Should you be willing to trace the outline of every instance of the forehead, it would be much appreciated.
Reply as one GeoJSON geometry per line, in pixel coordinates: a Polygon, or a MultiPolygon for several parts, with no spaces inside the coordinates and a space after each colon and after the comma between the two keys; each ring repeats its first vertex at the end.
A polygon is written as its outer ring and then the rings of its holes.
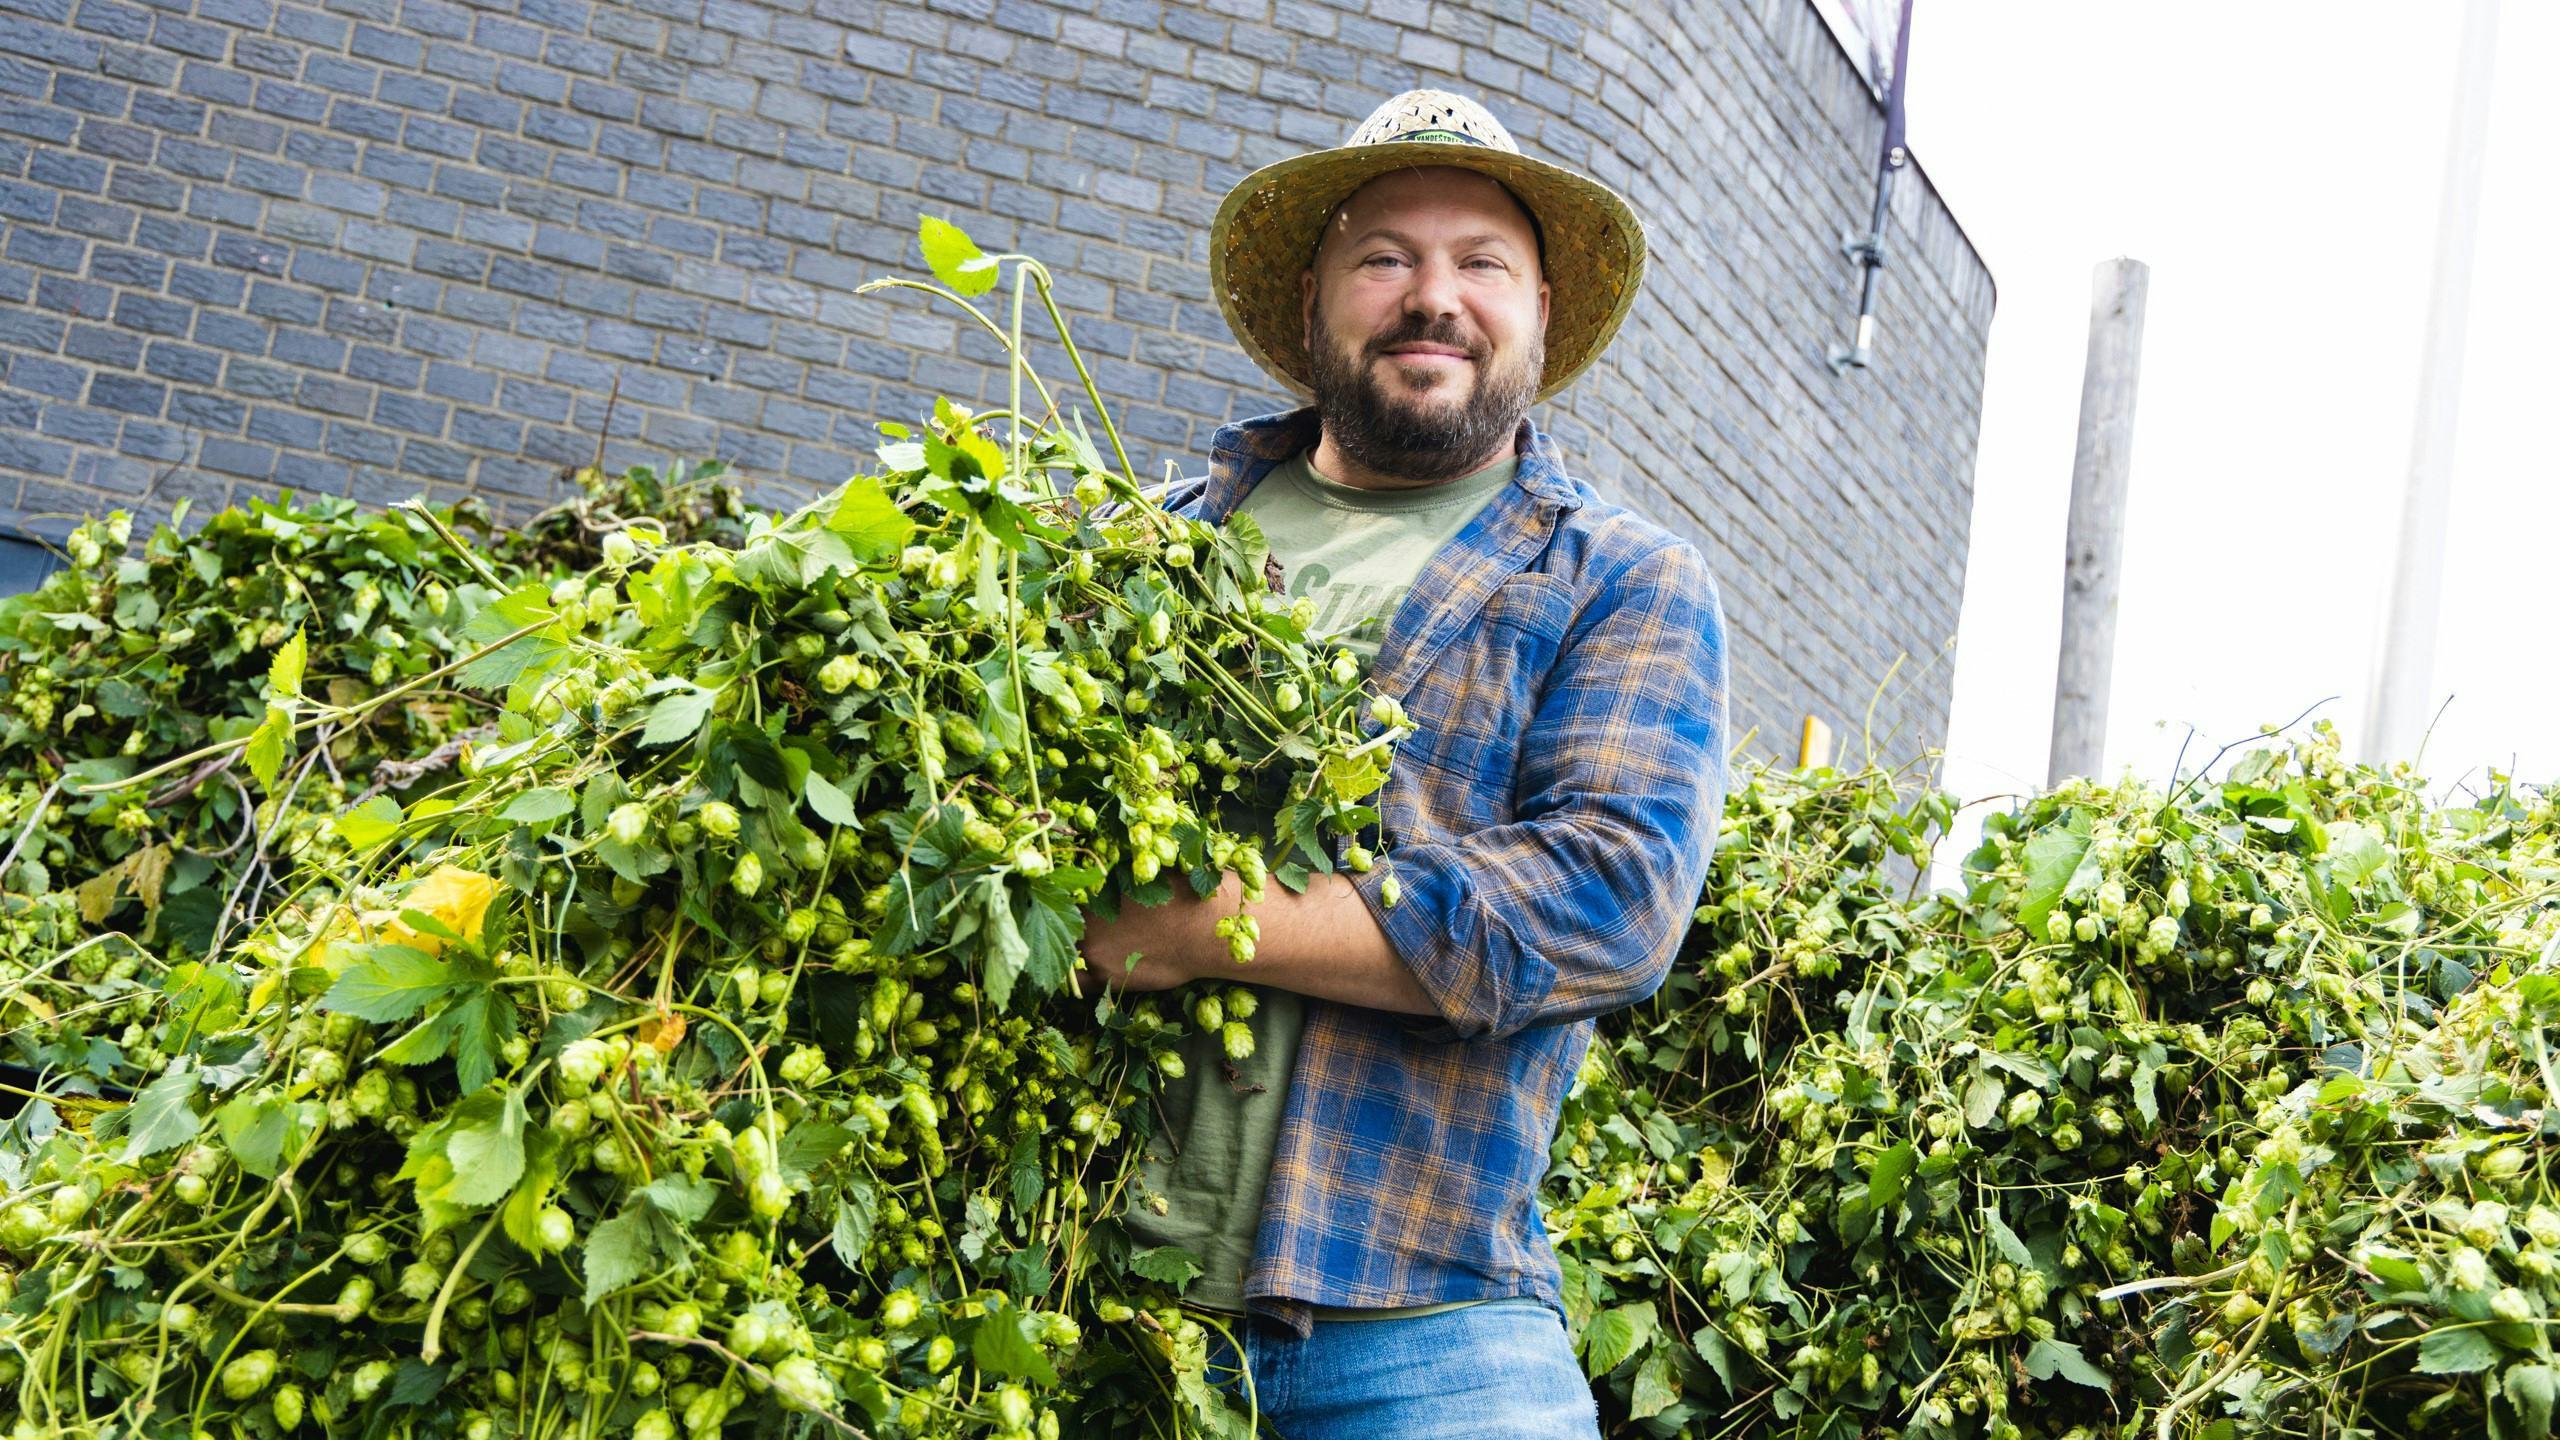
{"type": "Polygon", "coordinates": [[[1534,244],[1534,229],[1529,216],[1508,189],[1488,175],[1461,167],[1434,166],[1392,171],[1368,181],[1334,209],[1325,228],[1324,241],[1352,237],[1377,226],[1405,229],[1462,224],[1473,230],[1491,229],[1512,236],[1525,245],[1534,244]]]}

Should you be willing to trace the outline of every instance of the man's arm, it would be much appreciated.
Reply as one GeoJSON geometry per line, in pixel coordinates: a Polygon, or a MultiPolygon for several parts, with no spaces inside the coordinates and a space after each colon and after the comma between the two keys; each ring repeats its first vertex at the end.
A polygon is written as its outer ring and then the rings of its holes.
{"type": "Polygon", "coordinates": [[[1401,842],[1390,852],[1402,899],[1390,908],[1381,894],[1388,867],[1351,878],[1393,947],[1413,972],[1456,1038],[1503,1037],[1535,1025],[1571,1022],[1642,1001],[1660,987],[1697,903],[1723,804],[1727,672],[1720,606],[1702,556],[1687,544],[1669,543],[1637,558],[1605,582],[1566,638],[1519,743],[1512,822],[1430,843],[1401,842]]]}
{"type": "Polygon", "coordinates": [[[1216,894],[1203,900],[1177,880],[1175,897],[1160,906],[1125,903],[1116,919],[1090,918],[1082,947],[1088,963],[1110,981],[1141,992],[1171,989],[1196,978],[1266,985],[1326,1000],[1404,1014],[1437,1015],[1438,1009],[1409,966],[1398,956],[1362,898],[1343,875],[1319,874],[1298,894],[1273,881],[1259,904],[1243,905],[1240,881],[1230,873],[1216,894]],[[1253,915],[1261,929],[1254,961],[1235,964],[1214,928],[1219,920],[1242,912],[1253,915]],[[1133,952],[1142,957],[1133,970],[1126,961],[1133,952]]]}
{"type": "Polygon", "coordinates": [[[1125,906],[1117,921],[1092,923],[1084,948],[1088,960],[1131,989],[1163,990],[1209,974],[1398,1013],[1441,1016],[1456,1037],[1499,1036],[1634,1004],[1658,988],[1697,899],[1723,801],[1726,673],[1720,608],[1700,556],[1676,545],[1641,559],[1614,583],[1570,641],[1524,740],[1515,822],[1437,845],[1399,845],[1391,863],[1362,876],[1317,875],[1302,896],[1274,884],[1254,911],[1262,928],[1256,961],[1234,966],[1212,927],[1240,903],[1233,876],[1205,902],[1183,888],[1163,907],[1125,906]],[[1387,908],[1379,889],[1390,872],[1401,878],[1401,903],[1387,908]],[[1132,950],[1147,955],[1132,972],[1124,963],[1132,950]]]}

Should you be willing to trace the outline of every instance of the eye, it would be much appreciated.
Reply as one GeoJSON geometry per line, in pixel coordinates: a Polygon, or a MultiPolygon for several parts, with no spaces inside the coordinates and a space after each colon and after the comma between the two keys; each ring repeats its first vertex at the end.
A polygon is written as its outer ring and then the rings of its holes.
{"type": "Polygon", "coordinates": [[[1394,265],[1403,263],[1403,257],[1392,253],[1382,253],[1368,257],[1360,263],[1365,267],[1376,267],[1382,265],[1394,265]]]}

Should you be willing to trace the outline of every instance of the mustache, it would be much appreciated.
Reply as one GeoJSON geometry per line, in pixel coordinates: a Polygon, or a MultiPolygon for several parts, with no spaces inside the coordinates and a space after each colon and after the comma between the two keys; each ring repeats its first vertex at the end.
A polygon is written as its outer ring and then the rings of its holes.
{"type": "Polygon", "coordinates": [[[1507,364],[1491,363],[1489,341],[1480,336],[1470,341],[1450,318],[1402,314],[1391,329],[1354,348],[1338,345],[1319,307],[1310,325],[1311,384],[1324,429],[1346,452],[1381,473],[1419,484],[1454,479],[1515,429],[1529,408],[1544,366],[1544,349],[1539,336],[1528,335],[1507,364]],[[1444,345],[1467,354],[1478,366],[1462,398],[1417,412],[1392,394],[1393,383],[1377,375],[1372,362],[1385,347],[1416,342],[1444,345]]]}
{"type": "Polygon", "coordinates": [[[1481,362],[1487,357],[1488,347],[1480,340],[1470,340],[1461,334],[1454,322],[1445,317],[1437,321],[1428,321],[1416,316],[1409,316],[1388,333],[1373,338],[1365,348],[1366,356],[1372,358],[1383,355],[1394,346],[1418,343],[1440,345],[1462,350],[1472,360],[1481,362]]]}

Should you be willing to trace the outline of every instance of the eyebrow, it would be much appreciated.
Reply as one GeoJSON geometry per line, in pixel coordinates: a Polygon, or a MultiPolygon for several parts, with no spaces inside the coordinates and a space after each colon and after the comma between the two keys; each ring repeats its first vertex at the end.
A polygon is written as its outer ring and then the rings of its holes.
{"type": "MultiPolygon", "coordinates": [[[[1357,247],[1375,240],[1383,239],[1413,249],[1422,248],[1412,237],[1388,227],[1374,227],[1346,243],[1346,248],[1357,247]]],[[[1453,243],[1460,248],[1494,244],[1516,249],[1516,242],[1511,237],[1495,232],[1485,232],[1463,237],[1453,243]]]]}

